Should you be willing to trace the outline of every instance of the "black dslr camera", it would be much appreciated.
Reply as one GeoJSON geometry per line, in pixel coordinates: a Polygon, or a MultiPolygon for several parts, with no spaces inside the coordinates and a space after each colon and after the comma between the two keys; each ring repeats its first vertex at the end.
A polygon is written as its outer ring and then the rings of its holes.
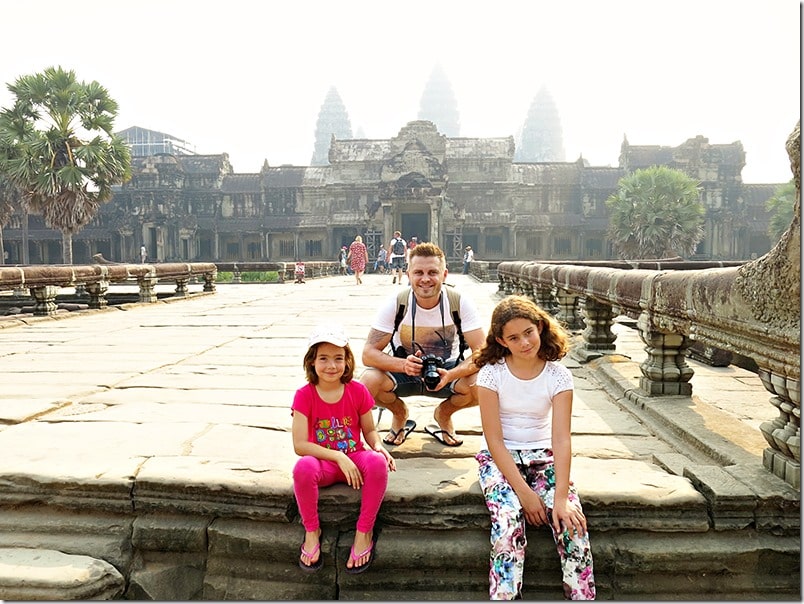
{"type": "Polygon", "coordinates": [[[422,368],[421,375],[427,388],[432,390],[437,386],[441,379],[441,377],[437,370],[439,368],[443,368],[444,362],[442,358],[433,354],[427,354],[422,357],[422,368]]]}

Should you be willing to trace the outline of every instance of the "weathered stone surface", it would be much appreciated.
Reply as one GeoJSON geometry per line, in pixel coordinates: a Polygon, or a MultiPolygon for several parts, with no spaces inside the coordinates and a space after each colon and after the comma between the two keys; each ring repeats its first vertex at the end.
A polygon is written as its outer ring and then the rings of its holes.
{"type": "MultiPolygon", "coordinates": [[[[391,289],[369,275],[358,297],[336,278],[307,282],[304,298],[293,286],[241,287],[172,305],[143,306],[124,312],[76,318],[3,331],[4,341],[20,353],[51,350],[39,369],[38,382],[51,396],[31,403],[67,401],[67,406],[0,429],[0,547],[29,546],[97,557],[113,564],[128,581],[127,598],[169,600],[202,599],[486,599],[489,519],[477,482],[476,454],[482,432],[477,408],[456,413],[454,423],[465,445],[445,448],[422,430],[431,421],[438,399],[411,397],[409,414],[419,425],[404,445],[390,449],[397,462],[376,525],[381,532],[376,566],[360,577],[345,576],[343,568],[358,514],[360,493],[342,484],[322,489],[320,501],[325,569],[306,575],[296,566],[303,534],[292,490],[291,472],[296,459],[289,432],[291,395],[303,382],[300,364],[309,330],[344,296],[353,302],[341,313],[360,359],[367,315],[391,289]],[[111,382],[105,361],[94,375],[89,361],[75,384],[59,371],[60,350],[67,356],[118,358],[126,375],[111,382]],[[216,374],[229,375],[226,388],[207,387],[216,374]],[[87,393],[83,377],[94,376],[95,389],[87,393]],[[217,364],[229,348],[239,357],[217,364]]],[[[753,417],[743,417],[709,393],[700,400],[672,403],[656,412],[646,399],[633,403],[622,393],[638,379],[641,343],[629,341],[615,361],[582,367],[568,359],[575,377],[573,477],[589,520],[600,599],[673,598],[672,585],[681,583],[676,599],[696,599],[708,589],[707,577],[724,569],[715,552],[763,561],[727,570],[733,581],[719,581],[725,595],[733,584],[754,599],[765,594],[751,582],[776,595],[797,593],[800,572],[789,568],[790,543],[799,542],[798,494],[766,470],[740,437],[753,417]],[[688,422],[712,452],[742,461],[722,468],[747,491],[738,496],[754,503],[756,528],[714,530],[705,489],[718,493],[727,477],[699,472],[700,489],[684,475],[686,467],[719,465],[695,443],[672,435],[688,422]],[[763,549],[735,549],[741,534],[760,534],[763,549]],[[648,576],[637,566],[655,554],[639,540],[643,535],[659,553],[648,576]],[[602,368],[617,367],[618,384],[608,383],[602,368]],[[702,537],[712,552],[694,553],[702,537]]],[[[529,528],[524,597],[559,600],[561,579],[555,547],[547,531],[529,528]]],[[[493,286],[466,279],[460,286],[474,294],[485,317],[494,305],[493,286]]],[[[713,511],[733,519],[736,501],[713,511]]],[[[387,411],[379,422],[381,434],[391,425],[387,411]]],[[[745,377],[729,373],[732,383],[745,377]]]]}
{"type": "Polygon", "coordinates": [[[108,562],[87,556],[66,554],[55,550],[24,548],[0,548],[0,598],[11,600],[108,600],[118,598],[124,590],[125,581],[122,575],[108,562]]]}

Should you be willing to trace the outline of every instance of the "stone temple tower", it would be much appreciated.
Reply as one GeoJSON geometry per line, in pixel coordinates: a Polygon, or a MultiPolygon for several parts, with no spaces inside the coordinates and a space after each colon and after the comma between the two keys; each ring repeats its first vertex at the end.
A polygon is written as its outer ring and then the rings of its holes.
{"type": "Polygon", "coordinates": [[[531,105],[526,119],[522,128],[521,137],[515,153],[515,162],[538,162],[565,161],[565,154],[563,146],[563,136],[559,114],[553,98],[545,86],[542,86],[531,105]]]}
{"type": "Polygon", "coordinates": [[[321,107],[316,124],[314,151],[311,161],[311,166],[325,165],[329,164],[328,156],[332,135],[341,140],[352,138],[352,130],[347,111],[335,87],[331,87],[321,107]]]}
{"type": "Polygon", "coordinates": [[[435,124],[439,132],[451,138],[459,136],[460,126],[457,102],[450,83],[440,65],[436,65],[425,88],[421,98],[418,119],[430,121],[435,124]]]}

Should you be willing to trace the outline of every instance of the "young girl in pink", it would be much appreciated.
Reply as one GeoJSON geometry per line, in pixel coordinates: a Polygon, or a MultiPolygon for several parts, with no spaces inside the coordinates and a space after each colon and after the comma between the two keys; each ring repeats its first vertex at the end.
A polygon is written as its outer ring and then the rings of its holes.
{"type": "Polygon", "coordinates": [[[374,526],[387,486],[388,472],[396,469],[394,460],[383,446],[372,415],[374,400],[365,386],[352,378],[356,363],[345,332],[337,326],[322,326],[314,330],[309,339],[309,347],[303,362],[308,383],[296,391],[292,407],[292,434],[294,450],[300,457],[293,470],[294,493],[305,530],[305,539],[301,546],[300,567],[307,571],[317,571],[323,564],[320,548],[321,532],[318,511],[319,488],[341,482],[362,491],[361,504],[354,541],[346,565],[346,573],[356,574],[365,571],[373,561],[375,543],[374,526]]]}
{"type": "Polygon", "coordinates": [[[490,600],[509,600],[521,598],[526,543],[525,524],[549,526],[562,564],[564,598],[574,600],[593,600],[596,596],[592,556],[586,520],[576,491],[570,479],[573,382],[571,371],[558,362],[569,350],[568,335],[555,319],[525,296],[509,296],[499,302],[493,312],[485,346],[473,358],[480,368],[476,382],[483,432],[480,450],[476,457],[479,464],[479,480],[491,518],[490,600]]]}

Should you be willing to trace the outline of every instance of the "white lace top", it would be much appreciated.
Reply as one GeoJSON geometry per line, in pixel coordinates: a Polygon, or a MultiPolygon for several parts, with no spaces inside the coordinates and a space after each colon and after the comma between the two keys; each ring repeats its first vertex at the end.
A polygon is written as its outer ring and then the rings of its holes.
{"type": "MultiPolygon", "coordinates": [[[[506,448],[517,450],[547,448],[551,447],[552,407],[552,398],[560,392],[573,389],[573,378],[569,369],[557,362],[548,361],[540,375],[532,379],[523,380],[512,375],[504,359],[497,363],[483,366],[478,373],[477,386],[489,389],[498,394],[500,417],[504,441],[506,448]]],[[[484,435],[481,440],[481,450],[488,448],[484,435]]]]}

